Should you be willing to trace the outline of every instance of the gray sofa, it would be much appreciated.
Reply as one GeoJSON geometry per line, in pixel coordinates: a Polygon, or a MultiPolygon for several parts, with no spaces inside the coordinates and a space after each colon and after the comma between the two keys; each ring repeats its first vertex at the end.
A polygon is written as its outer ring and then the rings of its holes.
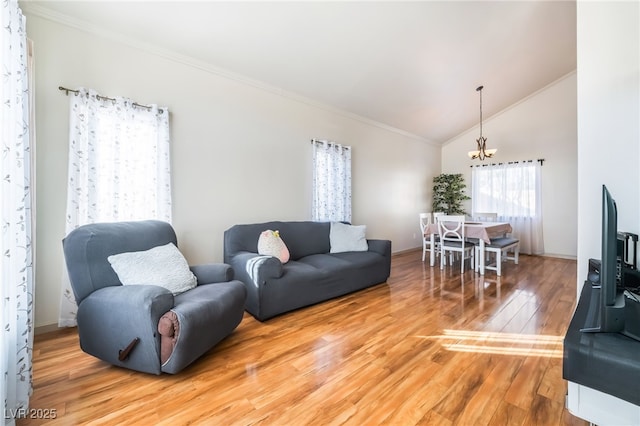
{"type": "Polygon", "coordinates": [[[230,264],[234,270],[236,279],[244,282],[248,293],[245,309],[257,319],[263,321],[280,314],[366,288],[386,281],[390,274],[391,256],[391,241],[368,239],[368,251],[330,253],[330,232],[331,224],[327,222],[269,222],[265,223],[236,225],[224,232],[224,262],[230,264]],[[265,230],[278,230],[290,253],[290,260],[283,265],[277,257],[258,255],[257,248],[259,236],[265,230]]]}

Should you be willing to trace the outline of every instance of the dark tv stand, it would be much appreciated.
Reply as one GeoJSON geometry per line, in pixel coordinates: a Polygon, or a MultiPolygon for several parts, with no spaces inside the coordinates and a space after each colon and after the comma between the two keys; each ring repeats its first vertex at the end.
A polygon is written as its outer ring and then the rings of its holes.
{"type": "Polygon", "coordinates": [[[564,341],[563,378],[569,382],[567,402],[567,408],[575,415],[595,424],[640,424],[640,342],[620,333],[590,333],[581,331],[585,326],[589,327],[589,308],[592,303],[599,303],[599,289],[593,287],[588,280],[584,285],[573,317],[568,328],[564,341]]]}

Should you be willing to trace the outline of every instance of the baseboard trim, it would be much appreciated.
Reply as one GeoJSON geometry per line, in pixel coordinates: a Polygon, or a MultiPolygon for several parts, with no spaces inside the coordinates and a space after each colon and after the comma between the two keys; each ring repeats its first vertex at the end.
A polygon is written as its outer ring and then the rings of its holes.
{"type": "Polygon", "coordinates": [[[420,247],[415,247],[417,248],[413,248],[402,250],[397,251],[392,253],[392,256],[408,254],[409,253],[417,252],[421,252],[422,248],[420,247]]]}
{"type": "Polygon", "coordinates": [[[549,253],[545,253],[540,256],[563,259],[572,260],[577,260],[577,256],[566,255],[560,254],[549,253]]]}
{"type": "Polygon", "coordinates": [[[67,327],[60,327],[59,328],[57,324],[50,324],[48,325],[38,326],[34,328],[34,335],[39,335],[53,332],[62,330],[66,328],[67,327]]]}

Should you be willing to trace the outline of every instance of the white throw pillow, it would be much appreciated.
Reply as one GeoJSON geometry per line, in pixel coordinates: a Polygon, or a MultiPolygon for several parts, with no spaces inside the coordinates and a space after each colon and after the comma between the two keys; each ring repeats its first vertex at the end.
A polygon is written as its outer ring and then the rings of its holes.
{"type": "Polygon", "coordinates": [[[357,226],[344,224],[339,222],[332,222],[330,230],[330,253],[335,253],[357,251],[368,251],[368,246],[366,238],[366,225],[361,225],[357,226]]]}
{"type": "Polygon", "coordinates": [[[273,256],[279,259],[283,264],[288,262],[290,258],[290,254],[287,247],[281,238],[277,229],[276,231],[270,230],[266,230],[260,234],[257,247],[259,255],[264,255],[273,256]]]}
{"type": "Polygon", "coordinates": [[[167,289],[176,295],[191,289],[197,285],[197,279],[191,271],[185,258],[173,243],[165,244],[145,251],[127,252],[109,256],[108,260],[123,285],[157,285],[167,289]]]}

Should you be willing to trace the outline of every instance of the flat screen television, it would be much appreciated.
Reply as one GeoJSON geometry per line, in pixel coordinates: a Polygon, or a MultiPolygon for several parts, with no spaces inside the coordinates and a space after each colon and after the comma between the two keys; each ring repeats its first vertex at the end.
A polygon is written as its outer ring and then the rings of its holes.
{"type": "MultiPolygon", "coordinates": [[[[593,287],[599,289],[599,303],[593,303],[588,316],[588,323],[581,331],[587,332],[622,332],[625,325],[625,303],[624,288],[618,287],[618,266],[617,215],[617,207],[615,201],[604,184],[602,190],[602,242],[599,284],[593,287]]],[[[584,285],[593,285],[588,280],[584,285]]]]}

